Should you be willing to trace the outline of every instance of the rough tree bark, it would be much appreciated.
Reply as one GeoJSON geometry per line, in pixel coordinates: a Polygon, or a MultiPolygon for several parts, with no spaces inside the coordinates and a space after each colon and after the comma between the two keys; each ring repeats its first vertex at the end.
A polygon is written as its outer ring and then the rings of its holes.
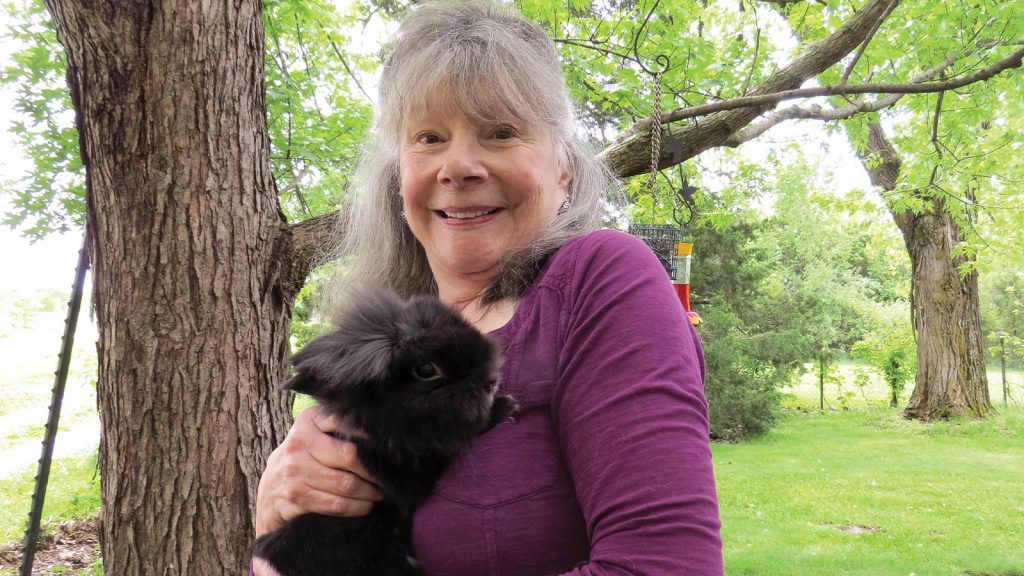
{"type": "MultiPolygon", "coordinates": [[[[913,393],[905,413],[907,417],[926,420],[962,416],[986,416],[993,411],[989,395],[980,318],[978,276],[975,271],[962,276],[958,268],[966,262],[965,257],[953,255],[953,248],[961,238],[959,226],[939,199],[930,199],[927,209],[919,214],[907,210],[891,213],[903,236],[912,263],[912,309],[917,340],[918,369],[913,393]]],[[[900,157],[877,122],[870,125],[868,142],[861,156],[873,184],[887,191],[894,190],[901,167],[900,157]]]]}
{"type": "Polygon", "coordinates": [[[68,59],[68,73],[87,176],[88,223],[99,341],[99,408],[101,419],[102,551],[106,573],[122,575],[238,574],[247,563],[257,482],[269,454],[290,427],[290,398],[275,388],[283,374],[293,297],[302,281],[308,254],[296,254],[294,235],[279,211],[270,169],[263,86],[263,35],[260,1],[204,2],[84,0],[46,0],[68,59]]]}

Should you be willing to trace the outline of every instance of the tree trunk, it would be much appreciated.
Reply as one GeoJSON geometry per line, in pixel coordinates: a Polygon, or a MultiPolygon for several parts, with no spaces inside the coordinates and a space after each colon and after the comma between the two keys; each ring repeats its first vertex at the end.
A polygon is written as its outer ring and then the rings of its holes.
{"type": "MultiPolygon", "coordinates": [[[[909,210],[892,213],[904,239],[912,264],[912,311],[917,339],[918,366],[914,391],[904,414],[909,418],[926,420],[966,415],[984,417],[993,411],[989,396],[980,318],[978,279],[976,271],[962,276],[959,267],[967,262],[964,256],[954,256],[953,249],[961,237],[958,225],[939,199],[930,199],[928,209],[918,214],[909,210]]],[[[900,169],[899,157],[878,123],[871,124],[866,153],[861,156],[874,184],[889,192],[895,188],[900,169]]]]}
{"type": "Polygon", "coordinates": [[[101,418],[102,554],[107,575],[239,574],[247,565],[257,482],[271,449],[282,440],[290,424],[289,396],[275,388],[283,375],[293,297],[302,280],[290,273],[294,264],[293,236],[279,211],[270,169],[263,86],[263,33],[259,0],[220,2],[77,0],[46,0],[68,58],[68,73],[87,176],[88,220],[98,334],[99,408],[101,418]]]}
{"type": "Polygon", "coordinates": [[[965,276],[960,275],[959,267],[966,259],[953,256],[951,250],[960,239],[958,226],[949,213],[942,208],[941,201],[935,200],[932,211],[919,214],[905,213],[897,217],[911,259],[913,274],[913,310],[918,343],[918,368],[915,388],[905,412],[906,416],[925,420],[966,415],[984,417],[993,411],[989,396],[980,317],[978,274],[973,271],[965,276]]]}

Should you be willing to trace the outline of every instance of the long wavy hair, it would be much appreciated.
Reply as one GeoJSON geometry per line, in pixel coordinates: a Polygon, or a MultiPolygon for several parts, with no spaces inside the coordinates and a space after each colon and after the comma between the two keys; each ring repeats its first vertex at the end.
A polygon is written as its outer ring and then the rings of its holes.
{"type": "Polygon", "coordinates": [[[374,286],[389,286],[403,298],[438,291],[424,250],[401,218],[402,203],[399,193],[399,155],[406,119],[439,103],[452,102],[470,119],[489,123],[509,115],[529,125],[544,127],[551,135],[561,168],[568,167],[572,177],[568,190],[569,203],[526,244],[512,249],[500,259],[498,274],[481,296],[484,304],[521,297],[534,280],[545,259],[569,239],[601,227],[604,198],[618,203],[619,182],[575,132],[573,109],[554,44],[542,29],[509,7],[493,0],[435,0],[413,8],[386,49],[374,124],[353,179],[336,255],[339,268],[329,294],[329,307],[342,310],[351,291],[374,286]]]}

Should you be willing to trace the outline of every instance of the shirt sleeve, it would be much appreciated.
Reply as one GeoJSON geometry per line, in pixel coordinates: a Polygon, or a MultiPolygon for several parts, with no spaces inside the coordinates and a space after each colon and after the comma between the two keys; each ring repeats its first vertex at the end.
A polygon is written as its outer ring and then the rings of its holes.
{"type": "Polygon", "coordinates": [[[699,342],[657,258],[642,242],[623,233],[605,232],[592,235],[580,248],[566,295],[563,343],[559,359],[560,378],[553,395],[552,412],[560,444],[586,524],[591,547],[591,559],[566,575],[722,576],[723,570],[720,524],[709,440],[707,404],[703,392],[703,359],[699,342]]]}

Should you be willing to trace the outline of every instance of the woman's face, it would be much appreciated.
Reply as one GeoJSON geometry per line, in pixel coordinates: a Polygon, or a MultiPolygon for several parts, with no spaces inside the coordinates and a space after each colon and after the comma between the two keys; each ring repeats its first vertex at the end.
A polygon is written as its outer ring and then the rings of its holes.
{"type": "Polygon", "coordinates": [[[566,197],[571,174],[561,167],[549,132],[511,120],[507,122],[480,123],[469,119],[453,105],[443,110],[420,115],[409,119],[400,154],[400,189],[408,226],[424,248],[432,269],[439,281],[461,278],[488,280],[494,276],[498,260],[509,250],[527,243],[543,225],[553,219],[566,197]]]}

